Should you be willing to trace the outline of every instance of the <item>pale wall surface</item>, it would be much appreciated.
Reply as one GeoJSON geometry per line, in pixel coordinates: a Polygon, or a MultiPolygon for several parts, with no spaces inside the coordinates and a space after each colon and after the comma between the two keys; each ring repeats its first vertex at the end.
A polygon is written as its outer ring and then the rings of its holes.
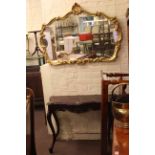
{"type": "Polygon", "coordinates": [[[27,3],[26,10],[26,16],[27,14],[26,19],[27,24],[26,27],[27,31],[30,31],[37,30],[41,29],[41,26],[43,22],[42,19],[42,13],[41,0],[26,0],[26,5],[27,3]]]}
{"type": "MultiPolygon", "coordinates": [[[[122,28],[123,35],[123,39],[121,49],[119,52],[117,60],[113,62],[107,63],[99,63],[83,65],[77,65],[55,66],[51,66],[48,64],[43,65],[41,68],[45,104],[47,103],[51,95],[61,95],[100,94],[101,92],[101,80],[100,71],[102,70],[106,72],[128,72],[128,57],[127,36],[126,19],[125,14],[128,7],[128,0],[62,0],[31,0],[32,3],[29,5],[33,5],[27,10],[32,9],[29,13],[30,18],[27,26],[29,30],[38,29],[42,21],[42,24],[49,22],[50,19],[56,16],[62,16],[71,10],[72,5],[76,2],[80,4],[84,8],[91,12],[101,11],[105,13],[110,16],[116,16],[118,19],[122,28]],[[38,13],[37,19],[33,14],[38,13]]],[[[80,115],[64,113],[59,114],[60,120],[62,124],[61,133],[62,137],[66,139],[70,138],[75,139],[95,139],[99,138],[100,128],[100,112],[91,112],[84,114],[80,115]],[[97,133],[95,134],[84,134],[82,133],[97,133]]]]}

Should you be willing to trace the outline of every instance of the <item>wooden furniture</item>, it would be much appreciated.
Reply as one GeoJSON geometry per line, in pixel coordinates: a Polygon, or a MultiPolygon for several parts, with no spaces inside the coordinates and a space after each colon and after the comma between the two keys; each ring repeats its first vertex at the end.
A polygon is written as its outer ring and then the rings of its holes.
{"type": "Polygon", "coordinates": [[[44,100],[43,95],[42,84],[40,71],[40,67],[38,66],[26,66],[26,87],[28,87],[32,89],[33,89],[33,90],[35,94],[35,104],[42,104],[43,106],[44,100]]]}
{"type": "Polygon", "coordinates": [[[129,82],[128,79],[124,79],[127,78],[128,78],[129,74],[127,73],[106,73],[102,72],[102,96],[101,113],[101,126],[102,130],[101,135],[101,155],[106,155],[111,154],[111,143],[110,138],[111,122],[111,118],[110,113],[111,109],[110,108],[110,104],[108,104],[108,89],[109,85],[113,85],[121,83],[127,83],[129,82]]]}
{"type": "Polygon", "coordinates": [[[47,120],[51,129],[51,130],[53,134],[53,139],[52,144],[49,150],[50,153],[52,153],[54,148],[54,145],[56,141],[56,139],[59,133],[60,127],[58,119],[56,115],[56,111],[68,111],[78,113],[86,112],[90,110],[98,110],[100,109],[101,99],[101,95],[83,95],[79,96],[54,96],[50,98],[50,102],[48,103],[48,107],[47,120]],[[57,129],[56,131],[52,123],[51,116],[55,116],[54,117],[56,123],[56,127],[57,129]]]}
{"type": "Polygon", "coordinates": [[[26,136],[26,155],[37,155],[36,151],[35,142],[35,137],[34,122],[35,124],[34,119],[34,93],[32,89],[28,88],[26,88],[26,117],[27,115],[26,120],[26,129],[27,127],[26,136]]]}

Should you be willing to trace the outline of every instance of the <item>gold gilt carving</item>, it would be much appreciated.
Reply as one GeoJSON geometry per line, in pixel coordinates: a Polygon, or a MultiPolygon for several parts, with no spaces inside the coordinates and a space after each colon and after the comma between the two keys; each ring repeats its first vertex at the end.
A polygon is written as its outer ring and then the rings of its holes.
{"type": "Polygon", "coordinates": [[[73,14],[77,15],[82,13],[83,10],[79,4],[75,3],[72,8],[72,10],[73,14]]]}
{"type": "Polygon", "coordinates": [[[86,10],[82,8],[79,4],[76,3],[72,6],[72,10],[62,17],[56,17],[52,19],[46,24],[42,25],[41,31],[40,34],[40,42],[43,54],[44,54],[45,60],[46,62],[51,64],[52,65],[56,65],[73,64],[83,64],[87,63],[104,62],[109,62],[113,61],[117,58],[118,52],[120,49],[122,38],[122,31],[118,21],[116,17],[110,17],[104,13],[103,12],[99,12],[93,13],[86,10]],[[83,58],[75,60],[60,60],[54,61],[49,59],[47,52],[47,48],[46,50],[48,44],[45,38],[44,31],[45,33],[46,28],[47,28],[55,22],[58,21],[67,19],[70,15],[78,15],[82,13],[84,13],[90,15],[102,17],[106,18],[112,22],[116,24],[116,29],[118,34],[118,38],[116,43],[115,44],[114,52],[113,52],[112,56],[107,58],[108,57],[104,57],[88,58],[83,58]]]}

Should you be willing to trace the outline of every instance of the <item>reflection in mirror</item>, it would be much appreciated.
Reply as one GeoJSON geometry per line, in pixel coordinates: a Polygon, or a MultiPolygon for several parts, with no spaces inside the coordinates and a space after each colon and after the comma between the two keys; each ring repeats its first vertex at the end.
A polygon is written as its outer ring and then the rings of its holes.
{"type": "Polygon", "coordinates": [[[57,60],[55,61],[50,61],[54,64],[60,64],[80,62],[95,62],[110,61],[115,59],[117,55],[119,49],[122,36],[119,24],[116,18],[109,17],[102,13],[95,13],[97,14],[90,13],[82,9],[79,5],[75,3],[73,7],[71,12],[60,18],[60,17],[52,19],[48,24],[43,26],[41,34],[42,38],[48,30],[52,38],[47,42],[51,42],[51,47],[50,51],[43,45],[46,50],[45,53],[48,53],[48,60],[57,60]],[[78,12],[75,8],[79,8],[78,12]],[[52,56],[49,54],[52,53],[52,56]]]}

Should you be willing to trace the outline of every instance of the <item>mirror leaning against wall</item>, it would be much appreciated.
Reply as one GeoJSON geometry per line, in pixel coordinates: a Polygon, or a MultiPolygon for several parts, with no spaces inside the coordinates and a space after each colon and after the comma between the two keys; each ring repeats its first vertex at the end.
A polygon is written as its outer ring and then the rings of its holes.
{"type": "Polygon", "coordinates": [[[75,64],[97,62],[108,62],[112,61],[116,59],[121,45],[122,37],[122,33],[121,28],[118,21],[116,17],[110,17],[105,14],[101,12],[92,13],[82,8],[79,4],[75,3],[72,8],[71,11],[62,17],[56,17],[50,20],[47,24],[43,25],[40,34],[40,42],[43,53],[46,61],[53,65],[71,64],[75,64]]]}

